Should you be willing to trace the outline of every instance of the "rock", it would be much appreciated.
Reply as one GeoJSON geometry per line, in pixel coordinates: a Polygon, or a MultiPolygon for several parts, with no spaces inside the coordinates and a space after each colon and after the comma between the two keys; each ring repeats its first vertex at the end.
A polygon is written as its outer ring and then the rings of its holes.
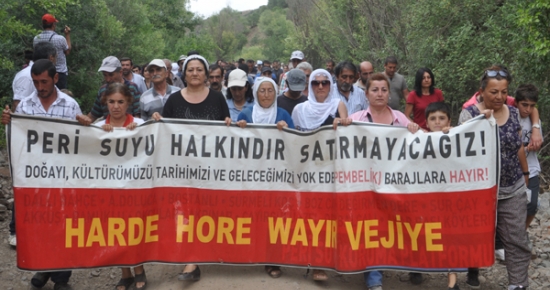
{"type": "Polygon", "coordinates": [[[99,277],[101,273],[100,270],[94,270],[89,274],[93,277],[99,277]]]}
{"type": "Polygon", "coordinates": [[[10,210],[14,209],[13,208],[14,199],[12,198],[8,199],[7,209],[8,208],[10,210]]]}

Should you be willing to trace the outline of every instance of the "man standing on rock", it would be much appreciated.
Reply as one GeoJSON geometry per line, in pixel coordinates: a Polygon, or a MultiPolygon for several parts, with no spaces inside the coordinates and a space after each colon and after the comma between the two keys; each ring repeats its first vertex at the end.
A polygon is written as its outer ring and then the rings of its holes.
{"type": "MultiPolygon", "coordinates": [[[[55,85],[59,77],[56,71],[56,66],[50,60],[43,59],[35,61],[31,69],[31,74],[36,91],[29,96],[21,100],[14,113],[44,117],[59,118],[72,120],[76,120],[77,116],[82,115],[79,105],[74,99],[60,91],[55,85]]],[[[59,271],[57,272],[38,272],[31,278],[31,285],[37,288],[42,288],[50,278],[55,283],[54,290],[70,290],[74,289],[68,283],[72,271],[59,271]]],[[[6,106],[2,114],[2,124],[6,125],[10,123],[11,119],[11,112],[9,106],[6,106]]]]}

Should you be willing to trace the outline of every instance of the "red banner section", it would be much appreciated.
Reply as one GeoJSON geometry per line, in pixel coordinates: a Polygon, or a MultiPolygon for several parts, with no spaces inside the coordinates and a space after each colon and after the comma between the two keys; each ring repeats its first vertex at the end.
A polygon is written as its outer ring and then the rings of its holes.
{"type": "Polygon", "coordinates": [[[271,264],[326,268],[344,272],[358,272],[370,267],[388,268],[403,267],[427,269],[442,269],[491,266],[493,262],[493,255],[496,195],[496,186],[489,189],[458,192],[386,194],[369,191],[336,193],[315,192],[263,191],[233,191],[186,188],[160,187],[149,189],[105,189],[15,188],[17,209],[18,267],[28,270],[43,270],[131,265],[149,262],[182,263],[271,264]]]}

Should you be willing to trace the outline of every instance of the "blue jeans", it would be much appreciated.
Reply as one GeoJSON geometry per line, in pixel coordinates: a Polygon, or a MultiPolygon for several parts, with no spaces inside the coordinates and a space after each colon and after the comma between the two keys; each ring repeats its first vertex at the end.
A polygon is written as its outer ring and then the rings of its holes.
{"type": "Polygon", "coordinates": [[[364,272],[364,278],[366,282],[366,284],[368,288],[376,286],[382,286],[382,278],[383,276],[381,271],[371,271],[369,272],[364,272]]]}

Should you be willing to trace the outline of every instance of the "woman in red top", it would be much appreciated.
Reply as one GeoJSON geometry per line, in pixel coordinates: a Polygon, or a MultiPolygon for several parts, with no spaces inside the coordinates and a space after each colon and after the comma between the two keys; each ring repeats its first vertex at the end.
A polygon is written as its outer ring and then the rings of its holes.
{"type": "Polygon", "coordinates": [[[416,72],[415,83],[415,89],[408,94],[406,102],[406,108],[404,113],[410,121],[418,124],[422,129],[427,130],[425,112],[426,107],[431,103],[444,101],[443,94],[441,90],[435,88],[435,79],[431,70],[427,68],[421,68],[416,72]],[[413,113],[413,119],[410,118],[411,113],[413,113]]]}

